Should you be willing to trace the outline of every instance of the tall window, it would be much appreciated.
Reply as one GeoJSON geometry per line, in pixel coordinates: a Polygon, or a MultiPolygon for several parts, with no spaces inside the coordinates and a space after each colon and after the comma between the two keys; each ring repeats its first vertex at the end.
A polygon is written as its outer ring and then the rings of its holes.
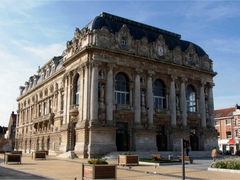
{"type": "Polygon", "coordinates": [[[196,94],[194,89],[193,86],[189,85],[187,88],[187,97],[186,95],[187,103],[187,111],[190,112],[196,112],[197,109],[196,104],[196,94]]]}
{"type": "Polygon", "coordinates": [[[42,110],[41,111],[41,107],[42,109],[41,104],[39,104],[39,116],[41,116],[41,112],[42,110]]]}
{"type": "Polygon", "coordinates": [[[61,110],[64,110],[64,94],[62,94],[61,97],[61,110]]]}
{"type": "Polygon", "coordinates": [[[52,100],[50,98],[49,103],[49,113],[52,113],[52,100]]]}
{"type": "Polygon", "coordinates": [[[166,108],[166,99],[165,86],[163,82],[161,81],[163,80],[157,79],[154,83],[154,108],[166,108]]]}
{"type": "Polygon", "coordinates": [[[231,119],[226,119],[225,121],[226,125],[231,125],[231,119]]]}
{"type": "Polygon", "coordinates": [[[44,101],[43,105],[43,109],[44,109],[43,115],[46,115],[46,103],[44,101]]]}
{"type": "Polygon", "coordinates": [[[127,76],[125,76],[127,75],[123,73],[119,73],[116,75],[115,90],[115,104],[129,104],[129,80],[127,76]]]}
{"type": "Polygon", "coordinates": [[[227,139],[231,139],[232,137],[232,136],[231,132],[226,132],[226,135],[227,139]]]}
{"type": "Polygon", "coordinates": [[[235,130],[235,137],[238,137],[238,130],[235,130]]]}
{"type": "Polygon", "coordinates": [[[76,83],[75,86],[75,104],[79,104],[79,99],[80,95],[79,97],[80,93],[80,89],[79,76],[78,76],[75,83],[76,83]]]}

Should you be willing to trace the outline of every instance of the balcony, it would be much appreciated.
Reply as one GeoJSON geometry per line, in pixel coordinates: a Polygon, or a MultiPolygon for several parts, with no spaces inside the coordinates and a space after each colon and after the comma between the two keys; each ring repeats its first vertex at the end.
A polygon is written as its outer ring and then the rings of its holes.
{"type": "Polygon", "coordinates": [[[33,119],[33,123],[42,122],[47,120],[51,120],[54,119],[55,114],[54,113],[50,113],[50,114],[38,117],[33,119]]]}
{"type": "Polygon", "coordinates": [[[155,114],[168,114],[168,110],[167,109],[159,108],[155,108],[155,114]]]}
{"type": "Polygon", "coordinates": [[[77,116],[79,114],[78,107],[79,109],[79,105],[78,104],[74,104],[70,106],[70,111],[69,112],[70,116],[77,116]]]}
{"type": "Polygon", "coordinates": [[[131,110],[131,106],[126,104],[116,104],[115,107],[116,105],[116,110],[125,110],[130,111],[131,110]]]}

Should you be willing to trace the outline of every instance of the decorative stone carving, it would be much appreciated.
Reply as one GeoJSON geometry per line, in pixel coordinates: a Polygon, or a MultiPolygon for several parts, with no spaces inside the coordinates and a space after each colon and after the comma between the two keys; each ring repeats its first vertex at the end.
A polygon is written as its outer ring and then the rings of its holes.
{"type": "Polygon", "coordinates": [[[167,114],[154,114],[153,119],[154,124],[168,124],[171,120],[169,115],[167,114]]]}
{"type": "Polygon", "coordinates": [[[132,47],[133,49],[132,45],[132,41],[133,41],[128,28],[126,24],[124,24],[121,28],[119,32],[117,33],[115,38],[116,38],[117,43],[118,41],[118,48],[122,50],[127,50],[127,51],[132,47]]]}
{"type": "Polygon", "coordinates": [[[173,63],[182,64],[182,52],[180,46],[177,46],[173,51],[173,63]]]}
{"type": "Polygon", "coordinates": [[[107,48],[110,48],[111,44],[111,36],[107,27],[103,26],[105,27],[100,28],[102,29],[97,31],[96,41],[96,45],[99,46],[107,48]]]}
{"type": "Polygon", "coordinates": [[[134,113],[129,111],[116,111],[115,109],[114,114],[114,120],[117,122],[133,122],[134,120],[134,113]]]}
{"type": "Polygon", "coordinates": [[[138,54],[144,56],[149,56],[149,48],[148,39],[145,37],[144,37],[139,41],[138,46],[138,54]]]}
{"type": "Polygon", "coordinates": [[[105,123],[106,121],[106,117],[105,108],[99,108],[98,111],[98,118],[99,122],[105,123]]]}

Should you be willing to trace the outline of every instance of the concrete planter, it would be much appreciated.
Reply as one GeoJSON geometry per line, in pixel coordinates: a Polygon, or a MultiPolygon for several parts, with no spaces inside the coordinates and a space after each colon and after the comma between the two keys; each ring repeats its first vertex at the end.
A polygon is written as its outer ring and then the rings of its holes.
{"type": "Polygon", "coordinates": [[[116,179],[117,177],[117,172],[116,165],[112,164],[82,164],[82,179],[85,180],[103,179],[116,179]]]}
{"type": "Polygon", "coordinates": [[[139,156],[137,155],[119,155],[118,158],[118,165],[128,166],[129,165],[139,165],[139,156]]]}

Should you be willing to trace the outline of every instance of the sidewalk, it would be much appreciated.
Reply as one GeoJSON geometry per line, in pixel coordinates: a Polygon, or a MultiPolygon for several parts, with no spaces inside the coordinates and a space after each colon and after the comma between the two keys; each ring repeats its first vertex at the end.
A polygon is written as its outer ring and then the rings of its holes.
{"type": "MultiPolygon", "coordinates": [[[[31,159],[30,155],[26,155],[24,154],[22,158],[22,165],[12,164],[6,164],[2,163],[1,166],[21,171],[46,177],[50,179],[69,180],[78,180],[82,179],[81,175],[82,173],[82,169],[81,164],[87,162],[87,159],[81,159],[77,158],[75,159],[71,159],[59,158],[51,156],[47,156],[47,160],[35,160],[31,159]]],[[[156,169],[154,166],[142,165],[137,166],[132,166],[130,170],[128,167],[117,166],[117,180],[148,180],[171,179],[182,179],[182,169],[178,164],[177,166],[171,165],[158,166],[156,169]]],[[[239,179],[239,174],[233,173],[222,172],[208,171],[204,169],[197,169],[191,168],[191,165],[187,165],[185,169],[185,179],[196,179],[200,180],[213,179],[239,179]]],[[[117,164],[117,161],[113,160],[108,160],[109,164],[117,164]]],[[[197,165],[198,163],[196,160],[192,165],[197,165]]],[[[3,155],[0,155],[0,159],[1,157],[3,160],[3,155]]]]}

